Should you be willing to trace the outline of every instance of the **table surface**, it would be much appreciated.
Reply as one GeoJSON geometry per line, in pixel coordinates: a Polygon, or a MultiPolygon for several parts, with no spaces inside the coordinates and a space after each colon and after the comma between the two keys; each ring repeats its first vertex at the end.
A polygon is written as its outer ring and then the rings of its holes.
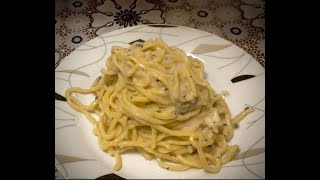
{"type": "MultiPolygon", "coordinates": [[[[151,23],[162,24],[172,24],[190,27],[210,32],[230,41],[242,48],[251,55],[263,66],[265,65],[265,0],[160,0],[55,0],[55,67],[58,67],[60,61],[78,47],[84,43],[104,33],[131,26],[151,23]]],[[[56,170],[56,178],[63,178],[56,170]]]]}
{"type": "Polygon", "coordinates": [[[164,24],[172,24],[190,27],[213,33],[232,42],[245,50],[264,66],[265,62],[265,2],[261,0],[204,0],[200,1],[196,0],[56,0],[55,15],[55,54],[56,58],[55,63],[57,66],[61,60],[72,52],[76,48],[88,41],[104,33],[131,26],[151,23],[164,24]]]}

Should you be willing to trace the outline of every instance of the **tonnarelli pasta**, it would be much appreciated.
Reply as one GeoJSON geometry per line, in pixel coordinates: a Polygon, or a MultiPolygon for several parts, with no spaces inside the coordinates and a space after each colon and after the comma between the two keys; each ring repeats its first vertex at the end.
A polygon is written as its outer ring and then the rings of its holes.
{"type": "Polygon", "coordinates": [[[119,170],[122,166],[121,154],[131,149],[135,149],[147,160],[156,159],[160,167],[174,171],[182,171],[192,168],[202,168],[211,173],[218,173],[224,163],[229,162],[238,150],[238,145],[228,145],[228,141],[232,138],[234,129],[245,116],[254,110],[251,108],[247,108],[232,120],[230,112],[222,94],[217,94],[204,77],[204,66],[201,61],[185,54],[182,50],[175,47],[170,47],[159,39],[147,41],[143,43],[136,42],[128,48],[112,47],[112,54],[107,60],[105,69],[101,70],[102,75],[95,81],[89,89],[84,89],[77,87],[71,87],[66,92],[66,100],[72,108],[84,114],[93,126],[93,132],[98,138],[100,149],[114,156],[116,160],[114,170],[119,170]],[[93,94],[97,97],[90,105],[84,105],[72,95],[74,93],[93,94]]]}

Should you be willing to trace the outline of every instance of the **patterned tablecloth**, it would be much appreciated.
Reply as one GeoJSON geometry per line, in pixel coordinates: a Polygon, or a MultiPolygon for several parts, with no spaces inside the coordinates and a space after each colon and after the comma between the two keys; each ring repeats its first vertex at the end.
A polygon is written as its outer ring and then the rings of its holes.
{"type": "MultiPolygon", "coordinates": [[[[185,26],[200,29],[215,34],[232,42],[245,50],[264,66],[265,62],[265,0],[56,0],[55,6],[55,66],[57,67],[60,61],[71,53],[76,48],[88,41],[104,33],[131,26],[151,23],[162,24],[172,24],[185,26]]],[[[56,178],[63,177],[56,172],[56,178]]]]}
{"type": "Polygon", "coordinates": [[[161,24],[172,24],[185,26],[199,29],[210,32],[231,41],[245,50],[264,66],[265,62],[265,16],[264,12],[266,3],[262,0],[104,0],[56,0],[55,15],[55,33],[56,37],[55,46],[56,66],[59,64],[60,60],[67,56],[76,48],[88,41],[104,33],[131,26],[142,24],[154,23],[161,24]]]}

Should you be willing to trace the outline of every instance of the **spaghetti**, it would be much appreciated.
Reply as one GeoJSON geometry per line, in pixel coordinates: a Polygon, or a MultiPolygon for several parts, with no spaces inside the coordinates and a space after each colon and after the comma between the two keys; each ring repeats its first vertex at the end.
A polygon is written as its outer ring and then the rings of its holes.
{"type": "Polygon", "coordinates": [[[98,138],[99,145],[102,150],[114,156],[116,160],[114,170],[119,170],[122,166],[121,154],[131,149],[135,149],[147,160],[156,159],[160,167],[174,171],[182,171],[192,168],[202,168],[211,173],[218,173],[223,165],[231,160],[239,148],[238,145],[228,145],[227,142],[232,138],[234,131],[240,121],[248,114],[252,112],[253,108],[247,108],[233,119],[231,119],[230,111],[221,94],[216,93],[204,77],[204,66],[201,61],[185,54],[182,50],[175,47],[170,47],[157,38],[143,43],[136,42],[128,48],[112,47],[112,53],[106,63],[107,68],[101,70],[102,75],[87,89],[72,87],[66,91],[66,98],[69,105],[74,109],[84,114],[93,126],[93,132],[98,138]],[[84,105],[72,95],[74,93],[93,94],[97,97],[90,105],[84,105]]]}

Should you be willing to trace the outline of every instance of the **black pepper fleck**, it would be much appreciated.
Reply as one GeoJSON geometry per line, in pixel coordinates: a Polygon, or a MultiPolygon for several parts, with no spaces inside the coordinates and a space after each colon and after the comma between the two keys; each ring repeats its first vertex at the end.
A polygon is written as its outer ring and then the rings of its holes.
{"type": "Polygon", "coordinates": [[[165,168],[168,170],[169,170],[169,167],[165,168]]]}
{"type": "Polygon", "coordinates": [[[211,145],[208,146],[211,147],[211,145]]]}
{"type": "Polygon", "coordinates": [[[233,126],[234,128],[238,128],[238,124],[234,123],[233,126]]]}
{"type": "Polygon", "coordinates": [[[245,110],[249,109],[249,107],[246,107],[245,110]]]}
{"type": "Polygon", "coordinates": [[[158,82],[161,80],[157,79],[155,80],[158,82]]]}
{"type": "Polygon", "coordinates": [[[167,88],[163,89],[166,91],[169,89],[167,88]]]}

